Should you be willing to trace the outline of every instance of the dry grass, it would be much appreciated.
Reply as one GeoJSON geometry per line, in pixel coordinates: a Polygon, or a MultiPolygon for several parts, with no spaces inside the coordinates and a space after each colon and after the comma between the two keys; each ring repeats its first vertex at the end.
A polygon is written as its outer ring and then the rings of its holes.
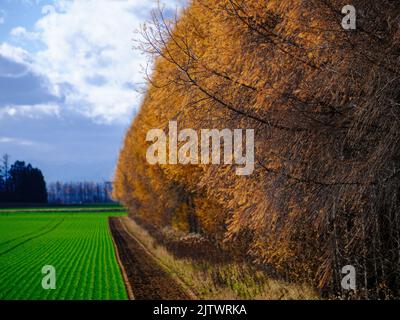
{"type": "Polygon", "coordinates": [[[168,272],[181,281],[186,288],[191,290],[199,299],[225,299],[232,300],[239,299],[282,300],[298,299],[307,300],[320,298],[316,292],[310,286],[289,283],[282,281],[271,279],[263,272],[255,270],[244,264],[232,263],[221,265],[214,265],[210,263],[200,263],[192,261],[189,259],[177,259],[162,246],[158,245],[148,232],[127,216],[122,219],[127,228],[148,250],[160,263],[168,272]]]}

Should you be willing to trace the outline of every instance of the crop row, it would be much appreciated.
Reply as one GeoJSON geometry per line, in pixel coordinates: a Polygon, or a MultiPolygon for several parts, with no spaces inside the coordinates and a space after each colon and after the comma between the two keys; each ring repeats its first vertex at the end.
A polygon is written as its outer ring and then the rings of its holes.
{"type": "MultiPolygon", "coordinates": [[[[20,215],[14,220],[15,224],[23,226],[14,233],[0,234],[0,295],[0,299],[123,299],[127,298],[121,274],[115,258],[115,253],[108,229],[107,214],[81,213],[77,214],[55,214],[37,215],[37,221],[29,218],[36,214],[20,215]],[[41,283],[44,276],[41,272],[43,265],[53,265],[56,270],[56,290],[46,290],[42,288],[41,283]],[[2,255],[6,247],[13,244],[15,248],[2,255]],[[29,225],[23,223],[24,218],[29,220],[29,225]],[[8,244],[1,245],[8,241],[8,244]],[[22,240],[23,244],[18,245],[22,240]]],[[[5,225],[10,225],[9,220],[3,225],[3,219],[10,220],[13,216],[4,217],[0,216],[0,233],[5,225]]]]}

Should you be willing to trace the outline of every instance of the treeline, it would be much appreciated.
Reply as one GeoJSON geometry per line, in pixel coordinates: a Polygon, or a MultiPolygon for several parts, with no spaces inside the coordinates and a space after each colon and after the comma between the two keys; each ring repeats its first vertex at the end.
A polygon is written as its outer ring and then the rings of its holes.
{"type": "Polygon", "coordinates": [[[357,276],[356,298],[385,298],[400,297],[400,93],[399,61],[400,43],[400,2],[393,1],[354,0],[352,4],[358,9],[357,31],[343,31],[341,8],[348,3],[340,0],[201,0],[193,0],[176,21],[166,19],[161,12],[155,12],[153,21],[143,29],[142,49],[154,60],[155,66],[142,107],[127,134],[119,160],[114,188],[115,196],[129,208],[131,215],[160,230],[167,226],[181,231],[199,233],[233,257],[271,268],[287,279],[310,283],[331,296],[348,296],[341,284],[343,266],[354,265],[357,276]],[[179,129],[191,128],[197,131],[203,128],[255,128],[255,148],[256,168],[251,176],[237,176],[233,165],[150,165],[146,160],[146,134],[152,128],[167,130],[170,120],[178,121],[179,129]]]}
{"type": "Polygon", "coordinates": [[[103,182],[99,183],[91,182],[72,182],[68,183],[56,182],[54,183],[50,183],[48,189],[48,197],[49,203],[54,204],[84,204],[107,203],[114,203],[111,197],[112,189],[112,182],[103,182]]]}
{"type": "Polygon", "coordinates": [[[31,164],[25,164],[25,162],[17,161],[11,165],[9,155],[5,154],[2,158],[0,169],[0,203],[47,203],[47,195],[46,184],[42,172],[38,169],[31,166],[31,164]]]}

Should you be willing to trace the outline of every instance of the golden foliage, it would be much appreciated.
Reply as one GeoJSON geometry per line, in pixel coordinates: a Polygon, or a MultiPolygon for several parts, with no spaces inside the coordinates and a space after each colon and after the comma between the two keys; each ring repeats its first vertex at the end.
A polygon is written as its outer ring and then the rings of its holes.
{"type": "MultiPolygon", "coordinates": [[[[244,254],[255,263],[268,265],[289,278],[308,281],[333,293],[340,293],[340,270],[346,263],[357,266],[365,295],[378,283],[384,283],[399,294],[399,218],[400,137],[399,24],[400,4],[387,0],[376,3],[365,0],[354,0],[354,5],[362,10],[357,32],[345,32],[341,27],[340,9],[347,3],[337,0],[267,0],[193,0],[176,21],[165,19],[162,12],[155,14],[154,21],[143,30],[142,49],[155,59],[155,66],[141,110],[128,131],[115,176],[115,197],[129,207],[132,213],[159,227],[171,225],[181,230],[200,233],[236,254],[244,254]],[[256,132],[256,171],[249,177],[236,176],[233,166],[179,165],[149,165],[146,160],[146,133],[155,127],[167,130],[170,119],[178,121],[179,129],[224,128],[254,128],[256,132]]],[[[383,292],[377,289],[374,294],[382,297],[383,292]]]]}

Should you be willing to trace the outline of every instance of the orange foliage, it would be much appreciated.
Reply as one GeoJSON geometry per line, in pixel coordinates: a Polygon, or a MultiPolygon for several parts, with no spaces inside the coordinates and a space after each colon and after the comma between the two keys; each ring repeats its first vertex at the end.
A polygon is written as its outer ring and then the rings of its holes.
{"type": "Polygon", "coordinates": [[[201,0],[192,2],[176,21],[166,20],[160,12],[145,29],[142,49],[155,58],[155,65],[143,104],[126,137],[115,176],[114,194],[130,209],[131,214],[159,227],[172,226],[183,231],[200,233],[234,254],[239,253],[256,263],[271,266],[279,273],[300,281],[309,281],[332,292],[340,291],[340,269],[348,263],[358,266],[360,282],[369,286],[385,283],[395,291],[400,278],[397,249],[399,241],[392,237],[400,231],[398,207],[399,163],[399,71],[400,30],[396,19],[400,12],[400,4],[385,0],[375,3],[365,0],[354,0],[354,6],[364,9],[358,23],[361,31],[350,33],[341,28],[340,11],[345,1],[333,0],[298,1],[294,0],[201,0]],[[253,128],[256,132],[256,171],[250,176],[235,176],[234,166],[192,165],[149,165],[146,160],[146,131],[155,128],[167,130],[169,120],[177,120],[180,129],[222,128],[253,128]]]}

